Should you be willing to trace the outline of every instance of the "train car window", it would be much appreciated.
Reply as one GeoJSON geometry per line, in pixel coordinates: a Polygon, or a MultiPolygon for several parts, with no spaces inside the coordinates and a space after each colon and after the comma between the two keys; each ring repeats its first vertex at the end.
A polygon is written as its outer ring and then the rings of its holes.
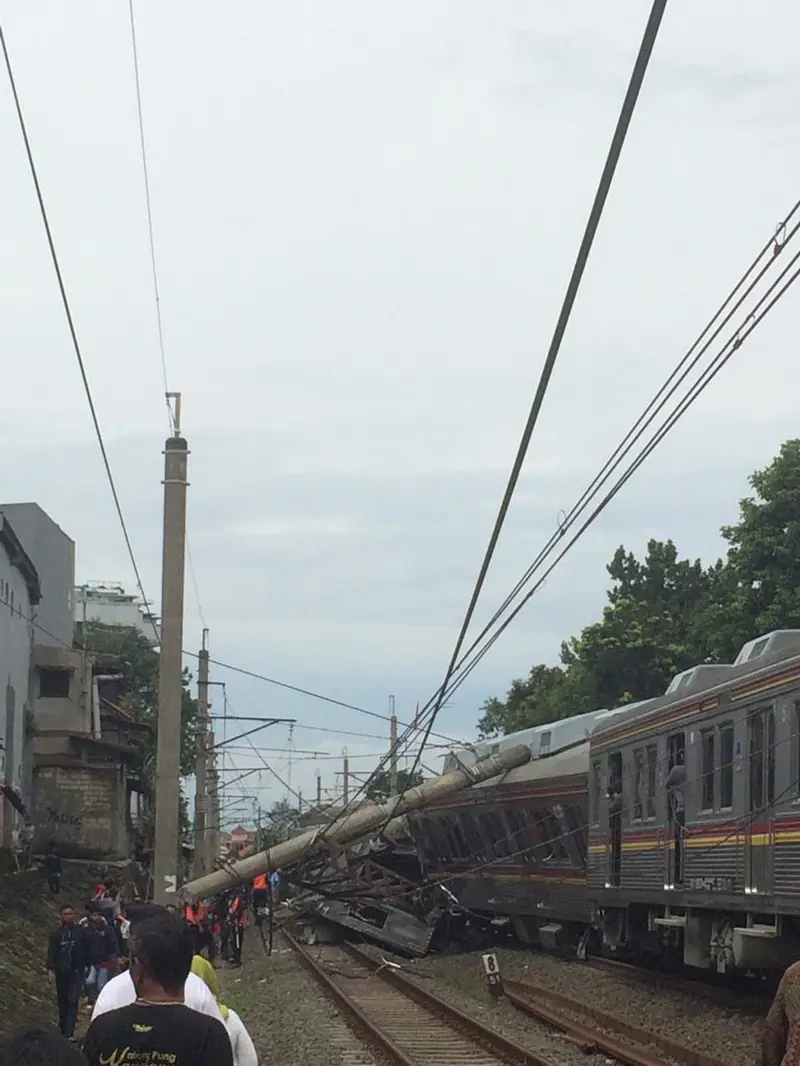
{"type": "Polygon", "coordinates": [[[505,814],[509,825],[513,833],[513,851],[526,862],[536,866],[536,856],[534,848],[535,840],[535,831],[523,808],[515,810],[506,810],[505,814]]]}
{"type": "Polygon", "coordinates": [[[720,809],[732,809],[733,803],[733,771],[734,749],[734,728],[732,724],[724,724],[719,727],[720,769],[720,809]]]}
{"type": "Polygon", "coordinates": [[[754,812],[774,804],[775,761],[774,715],[772,709],[751,714],[748,721],[748,741],[750,765],[749,769],[750,811],[754,812]]]}
{"type": "Polygon", "coordinates": [[[713,728],[701,732],[701,749],[702,767],[701,810],[707,811],[714,809],[714,790],[716,735],[713,728]]]}
{"type": "Polygon", "coordinates": [[[586,825],[581,808],[576,805],[568,805],[565,810],[565,817],[569,834],[569,840],[577,853],[581,866],[586,863],[586,825]]]}
{"type": "Polygon", "coordinates": [[[657,778],[658,754],[657,744],[646,745],[645,753],[646,759],[646,816],[647,820],[654,820],[656,817],[656,800],[657,778]]]}
{"type": "Polygon", "coordinates": [[[500,816],[495,811],[487,811],[478,813],[478,819],[489,847],[494,853],[493,857],[508,858],[510,851],[508,836],[500,816]]]}
{"type": "Polygon", "coordinates": [[[541,862],[551,862],[555,857],[554,849],[551,841],[542,815],[538,811],[533,814],[534,823],[536,828],[537,844],[537,853],[542,856],[541,862]]]}
{"type": "Polygon", "coordinates": [[[591,781],[590,804],[589,818],[592,823],[596,823],[599,821],[600,803],[601,779],[601,761],[597,759],[592,761],[591,768],[591,781]]]}
{"type": "Polygon", "coordinates": [[[543,822],[547,833],[554,859],[562,861],[568,861],[568,854],[561,835],[561,828],[559,822],[551,808],[544,808],[543,813],[543,822]]]}
{"type": "Polygon", "coordinates": [[[460,813],[457,817],[457,821],[461,829],[463,835],[466,841],[467,851],[467,857],[472,859],[476,858],[481,861],[486,861],[486,851],[482,840],[474,819],[471,813],[466,811],[460,813]]]}
{"type": "Polygon", "coordinates": [[[643,783],[644,761],[644,749],[639,748],[634,750],[633,755],[633,792],[632,821],[637,822],[642,821],[643,815],[642,787],[643,783]]]}
{"type": "Polygon", "coordinates": [[[547,730],[541,734],[540,739],[539,754],[544,755],[548,754],[550,750],[551,738],[551,731],[547,730]]]}

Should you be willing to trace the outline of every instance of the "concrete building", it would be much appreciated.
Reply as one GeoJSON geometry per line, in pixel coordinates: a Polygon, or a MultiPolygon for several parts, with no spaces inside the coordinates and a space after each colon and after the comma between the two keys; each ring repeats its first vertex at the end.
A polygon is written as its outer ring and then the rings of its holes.
{"type": "MultiPolygon", "coordinates": [[[[30,745],[26,743],[31,731],[31,655],[33,639],[33,614],[41,598],[38,574],[6,514],[0,510],[0,701],[0,780],[27,804],[30,800],[32,770],[30,745]]],[[[10,848],[12,832],[18,819],[14,807],[5,795],[0,802],[0,845],[10,848]]]]}
{"type": "MultiPolygon", "coordinates": [[[[40,850],[55,838],[64,857],[123,858],[131,853],[135,828],[131,814],[133,796],[143,789],[138,774],[142,730],[114,700],[116,673],[74,643],[75,544],[36,503],[0,505],[0,575],[0,679],[6,691],[5,733],[6,783],[13,783],[31,809],[36,829],[33,849],[40,850]],[[26,736],[30,771],[26,779],[24,749],[26,736]],[[25,709],[32,728],[25,732],[25,709]],[[7,604],[1,597],[8,583],[7,604]]],[[[4,719],[0,704],[0,729],[4,719]]]]}
{"type": "Polygon", "coordinates": [[[150,609],[149,605],[136,596],[126,592],[122,585],[106,582],[89,582],[74,589],[75,621],[79,633],[82,625],[87,622],[98,622],[104,625],[123,626],[135,629],[153,645],[157,645],[157,619],[150,609]]]}
{"type": "Polygon", "coordinates": [[[41,591],[41,599],[36,609],[35,644],[72,646],[74,633],[72,599],[75,568],[75,544],[46,513],[37,503],[19,503],[14,504],[0,504],[0,509],[10,524],[37,572],[41,591]]]}

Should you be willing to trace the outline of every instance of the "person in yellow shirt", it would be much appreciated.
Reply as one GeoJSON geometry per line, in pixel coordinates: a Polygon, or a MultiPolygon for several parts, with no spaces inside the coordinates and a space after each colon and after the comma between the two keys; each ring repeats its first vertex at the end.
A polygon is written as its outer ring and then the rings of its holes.
{"type": "Polygon", "coordinates": [[[195,954],[192,959],[191,972],[201,979],[205,983],[209,990],[216,1000],[219,1000],[219,988],[217,975],[213,966],[203,956],[195,954]]]}

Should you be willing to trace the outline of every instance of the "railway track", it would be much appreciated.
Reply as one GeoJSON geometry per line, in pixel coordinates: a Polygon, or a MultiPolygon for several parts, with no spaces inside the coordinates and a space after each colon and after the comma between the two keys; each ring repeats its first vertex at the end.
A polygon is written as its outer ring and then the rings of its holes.
{"type": "Polygon", "coordinates": [[[596,1050],[627,1066],[663,1066],[667,1062],[688,1066],[726,1066],[721,1061],[653,1031],[636,1026],[617,1016],[542,986],[526,982],[508,980],[504,982],[505,995],[514,1006],[544,1023],[560,1030],[587,1051],[596,1050]]]}
{"type": "Polygon", "coordinates": [[[620,977],[639,983],[645,982],[654,986],[684,993],[739,1010],[762,1014],[768,1009],[774,989],[767,989],[761,994],[751,989],[738,989],[707,983],[678,975],[649,969],[618,960],[590,956],[583,964],[596,969],[601,969],[620,977]]]}
{"type": "MultiPolygon", "coordinates": [[[[494,1066],[499,1062],[536,1066],[553,1066],[550,1060],[494,1031],[412,981],[400,971],[351,944],[330,945],[311,951],[287,935],[287,940],[311,974],[335,1000],[362,1038],[391,1061],[406,1066],[451,1066],[456,1062],[470,1066],[494,1066]]],[[[654,1031],[635,1026],[621,1018],[540,985],[506,979],[504,983],[505,996],[512,1005],[549,1029],[555,1029],[583,1051],[597,1051],[626,1066],[728,1066],[722,1061],[654,1031]]]]}
{"type": "Polygon", "coordinates": [[[386,1059],[401,1066],[493,1066],[501,1062],[523,1066],[553,1066],[549,1062],[491,1029],[484,1026],[428,991],[420,988],[397,971],[382,965],[352,945],[327,945],[319,952],[311,951],[286,934],[289,943],[307,969],[343,1011],[360,1035],[386,1059]]]}

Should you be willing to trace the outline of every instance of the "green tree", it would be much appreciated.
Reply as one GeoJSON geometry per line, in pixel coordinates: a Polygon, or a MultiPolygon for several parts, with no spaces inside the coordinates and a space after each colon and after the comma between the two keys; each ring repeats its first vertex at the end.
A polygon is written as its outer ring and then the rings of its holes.
{"type": "Polygon", "coordinates": [[[767,467],[752,474],[748,481],[756,494],[741,500],[739,522],[722,528],[722,535],[729,545],[725,562],[718,575],[718,592],[699,622],[716,661],[731,662],[745,642],[776,629],[800,628],[800,439],[784,442],[778,455],[767,467]]]}
{"type": "Polygon", "coordinates": [[[527,679],[515,679],[511,684],[504,701],[494,698],[485,702],[481,709],[483,713],[478,723],[478,733],[481,738],[487,738],[503,734],[507,734],[568,716],[585,708],[574,682],[578,672],[571,678],[563,668],[538,664],[532,668],[527,679]]]}
{"type": "Polygon", "coordinates": [[[696,620],[707,607],[718,583],[718,568],[705,569],[699,560],[680,559],[674,542],[650,539],[644,560],[640,561],[623,547],[618,548],[607,568],[612,584],[601,620],[585,628],[580,636],[562,644],[561,658],[570,673],[580,671],[583,696],[593,708],[611,707],[663,693],[676,673],[706,660],[710,651],[696,620]]]}
{"type": "MultiPolygon", "coordinates": [[[[365,796],[376,802],[382,802],[388,799],[392,794],[390,775],[388,771],[380,771],[372,777],[365,789],[365,796]]],[[[401,793],[422,783],[424,779],[422,772],[416,771],[412,774],[410,770],[399,769],[397,773],[397,792],[401,793]]]]}

